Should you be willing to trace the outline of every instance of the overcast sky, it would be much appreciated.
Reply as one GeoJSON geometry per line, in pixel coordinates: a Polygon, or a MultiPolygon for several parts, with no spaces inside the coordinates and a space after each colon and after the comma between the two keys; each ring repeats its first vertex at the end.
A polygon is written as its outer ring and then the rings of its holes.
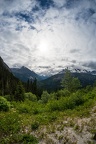
{"type": "Polygon", "coordinates": [[[25,66],[36,72],[40,72],[53,70],[60,70],[67,66],[72,67],[82,67],[86,69],[96,69],[96,0],[0,0],[0,55],[9,66],[10,67],[16,67],[25,66]]]}

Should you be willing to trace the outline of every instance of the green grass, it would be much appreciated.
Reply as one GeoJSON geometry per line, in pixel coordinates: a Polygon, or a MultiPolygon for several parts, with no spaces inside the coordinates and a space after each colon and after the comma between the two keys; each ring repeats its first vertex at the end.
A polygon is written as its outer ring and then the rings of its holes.
{"type": "MultiPolygon", "coordinates": [[[[34,144],[38,143],[38,142],[37,138],[32,135],[31,136],[31,132],[36,131],[42,127],[42,125],[48,125],[51,123],[56,123],[61,120],[62,120],[66,117],[75,118],[73,117],[78,117],[83,118],[81,117],[86,117],[90,116],[90,109],[94,106],[96,105],[96,89],[94,88],[89,92],[85,92],[82,90],[80,90],[74,93],[67,96],[62,96],[58,99],[60,100],[53,99],[48,101],[47,104],[40,103],[39,101],[34,101],[26,99],[24,102],[10,102],[11,106],[11,108],[6,112],[1,111],[0,114],[0,142],[1,144],[5,144],[6,142],[10,144],[11,143],[15,143],[34,144]]],[[[77,127],[74,128],[77,129],[77,127]]]]}

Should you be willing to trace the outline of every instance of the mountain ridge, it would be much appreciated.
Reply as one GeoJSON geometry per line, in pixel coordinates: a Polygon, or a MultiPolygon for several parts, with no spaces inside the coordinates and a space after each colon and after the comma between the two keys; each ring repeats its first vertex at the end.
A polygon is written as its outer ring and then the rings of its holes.
{"type": "MultiPolygon", "coordinates": [[[[42,81],[42,84],[44,89],[49,91],[50,92],[54,91],[55,90],[56,91],[62,88],[61,85],[61,80],[63,79],[65,72],[63,69],[63,72],[59,73],[48,78],[42,81]]],[[[82,87],[86,87],[88,85],[93,85],[93,84],[96,80],[96,72],[95,74],[96,71],[94,71],[94,73],[93,74],[93,70],[92,72],[80,72],[82,73],[78,72],[71,72],[72,76],[75,77],[76,77],[80,80],[82,87]]]]}
{"type": "Polygon", "coordinates": [[[32,71],[26,67],[24,66],[20,67],[22,68],[11,68],[11,70],[14,76],[18,78],[22,81],[25,82],[27,82],[28,78],[29,79],[33,81],[36,77],[37,81],[38,79],[39,81],[44,79],[44,77],[39,75],[33,71],[32,71]]]}
{"type": "MultiPolygon", "coordinates": [[[[64,76],[65,70],[66,69],[61,70],[61,71],[54,75],[52,75],[48,77],[44,77],[37,74],[33,71],[32,71],[29,69],[23,66],[20,68],[11,68],[12,72],[14,75],[15,76],[21,80],[25,82],[27,82],[28,79],[33,80],[36,78],[38,80],[41,87],[42,88],[45,90],[48,90],[49,92],[58,90],[62,88],[61,85],[61,81],[64,76]]],[[[73,69],[71,67],[70,71],[72,75],[72,76],[77,77],[80,81],[82,85],[82,87],[86,87],[88,85],[93,85],[93,84],[96,80],[96,73],[95,69],[94,71],[89,71],[85,69],[78,69],[80,68],[75,69],[77,68],[73,69]]]]}
{"type": "Polygon", "coordinates": [[[0,95],[10,94],[8,93],[13,94],[15,91],[16,87],[19,80],[20,79],[18,79],[15,77],[14,76],[11,71],[11,70],[8,66],[3,60],[0,56],[0,95]]]}

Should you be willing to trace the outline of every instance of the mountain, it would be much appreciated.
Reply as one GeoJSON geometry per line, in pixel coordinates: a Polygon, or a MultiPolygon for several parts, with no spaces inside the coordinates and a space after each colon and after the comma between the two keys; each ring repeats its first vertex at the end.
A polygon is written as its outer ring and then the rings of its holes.
{"type": "Polygon", "coordinates": [[[15,77],[16,77],[22,81],[25,82],[27,82],[28,79],[33,80],[36,78],[38,81],[39,79],[39,81],[44,79],[44,77],[42,76],[40,76],[34,72],[27,68],[23,66],[20,68],[11,68],[11,70],[15,77]]]}
{"type": "MultiPolygon", "coordinates": [[[[50,92],[54,91],[55,89],[55,91],[61,88],[61,81],[64,76],[65,70],[63,70],[57,74],[46,79],[42,81],[42,85],[43,89],[48,90],[50,92]]],[[[80,81],[82,85],[82,87],[84,87],[88,85],[92,85],[96,80],[96,75],[95,71],[89,72],[91,71],[83,70],[73,70],[75,71],[71,71],[72,76],[74,77],[78,77],[78,78],[80,81]]]]}
{"type": "Polygon", "coordinates": [[[13,75],[11,71],[11,70],[3,60],[0,56],[0,95],[11,94],[13,94],[15,91],[16,86],[19,80],[15,77],[13,75]]]}

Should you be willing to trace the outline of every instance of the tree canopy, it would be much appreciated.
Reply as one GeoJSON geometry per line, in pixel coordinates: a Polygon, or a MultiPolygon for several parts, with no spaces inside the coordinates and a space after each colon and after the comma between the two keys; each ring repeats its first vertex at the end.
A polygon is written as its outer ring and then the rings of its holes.
{"type": "Polygon", "coordinates": [[[63,88],[67,89],[68,91],[72,92],[76,90],[81,87],[81,85],[79,79],[72,76],[70,71],[67,69],[65,71],[64,77],[61,82],[63,88]]]}

